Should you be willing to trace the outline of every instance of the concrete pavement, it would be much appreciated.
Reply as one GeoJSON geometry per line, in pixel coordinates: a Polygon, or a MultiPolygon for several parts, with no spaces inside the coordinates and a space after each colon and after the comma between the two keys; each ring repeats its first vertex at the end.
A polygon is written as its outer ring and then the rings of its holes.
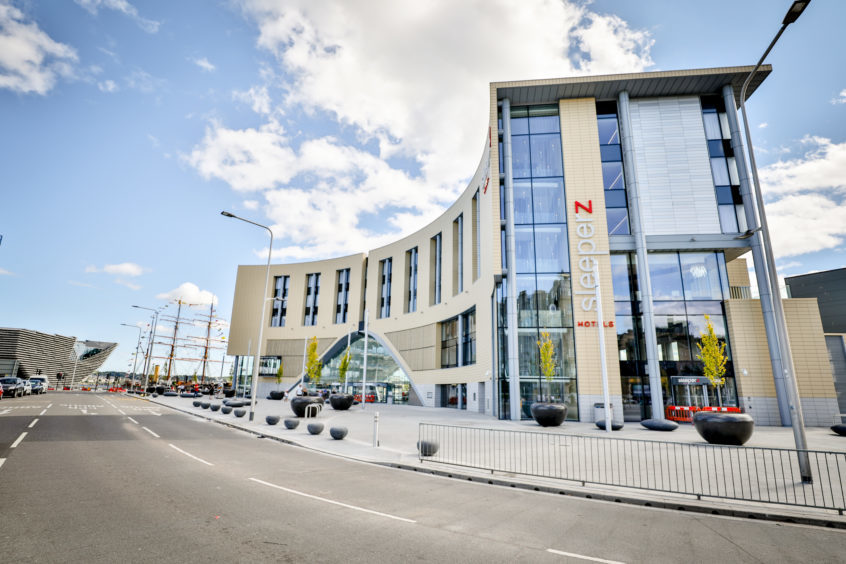
{"type": "MultiPolygon", "coordinates": [[[[287,430],[281,420],[275,427],[264,422],[267,415],[279,415],[282,419],[295,418],[288,401],[257,400],[254,422],[248,420],[249,414],[241,418],[193,406],[191,398],[150,396],[148,401],[261,435],[317,451],[362,461],[498,484],[555,492],[561,494],[711,513],[817,524],[846,528],[846,518],[828,510],[717,499],[698,500],[692,496],[616,487],[583,485],[563,480],[504,474],[435,463],[419,458],[416,447],[420,423],[477,428],[543,432],[599,438],[609,435],[591,423],[567,422],[559,428],[540,428],[532,421],[501,421],[482,414],[447,408],[426,408],[402,405],[374,404],[353,406],[349,411],[335,411],[327,404],[316,420],[324,423],[325,429],[320,435],[309,435],[305,426],[313,419],[302,419],[297,429],[287,430]],[[329,435],[329,427],[344,426],[350,431],[345,440],[335,441],[329,435]]],[[[627,423],[623,430],[612,433],[614,438],[620,438],[698,444],[706,444],[691,425],[681,425],[676,431],[665,433],[650,431],[635,423],[627,423]]],[[[777,448],[794,448],[791,428],[757,427],[747,446],[777,448]]],[[[846,438],[833,434],[828,428],[807,428],[808,449],[835,452],[846,452],[846,438]]],[[[208,395],[198,399],[209,401],[208,395]]]]}

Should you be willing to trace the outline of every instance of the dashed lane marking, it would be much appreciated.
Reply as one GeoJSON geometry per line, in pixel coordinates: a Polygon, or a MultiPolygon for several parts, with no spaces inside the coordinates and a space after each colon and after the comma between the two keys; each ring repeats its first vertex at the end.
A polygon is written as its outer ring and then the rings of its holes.
{"type": "Polygon", "coordinates": [[[146,427],[141,427],[149,433],[156,438],[160,438],[160,436],[148,428],[146,427]]]}
{"type": "Polygon", "coordinates": [[[40,412],[39,416],[43,416],[46,412],[47,410],[46,408],[40,412]]]}
{"type": "Polygon", "coordinates": [[[127,417],[130,421],[137,425],[139,424],[136,420],[131,417],[127,417]]]}
{"type": "Polygon", "coordinates": [[[610,560],[594,557],[587,556],[574,553],[566,552],[548,548],[547,552],[563,556],[606,564],[624,564],[623,562],[610,560]]]}
{"type": "Polygon", "coordinates": [[[3,464],[4,464],[6,459],[4,458],[0,458],[0,468],[2,468],[3,464]]]}
{"type": "Polygon", "coordinates": [[[263,485],[284,491],[293,494],[308,498],[358,511],[409,523],[416,523],[415,520],[409,519],[356,506],[328,499],[287,488],[258,479],[252,477],[248,479],[263,485]]]}
{"type": "Polygon", "coordinates": [[[22,441],[26,436],[28,432],[22,432],[20,436],[11,444],[10,448],[16,448],[22,441]]]}
{"type": "Polygon", "coordinates": [[[40,419],[36,418],[29,424],[28,428],[33,428],[35,425],[39,420],[40,419]]]}
{"type": "Polygon", "coordinates": [[[213,466],[213,464],[193,455],[179,448],[174,445],[169,443],[169,446],[181,453],[191,458],[209,466],[213,466]]]}

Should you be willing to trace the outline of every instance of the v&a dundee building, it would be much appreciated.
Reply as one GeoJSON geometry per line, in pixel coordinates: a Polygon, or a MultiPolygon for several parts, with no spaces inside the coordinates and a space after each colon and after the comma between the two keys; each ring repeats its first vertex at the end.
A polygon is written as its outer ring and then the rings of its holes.
{"type": "MultiPolygon", "coordinates": [[[[755,206],[737,112],[740,87],[752,67],[723,68],[494,83],[489,85],[489,130],[479,132],[481,159],[466,189],[437,220],[393,244],[352,255],[313,262],[271,265],[268,295],[262,297],[266,265],[238,266],[228,354],[237,356],[236,374],[242,383],[250,378],[255,347],[261,346],[259,397],[276,387],[274,376],[282,362],[285,388],[302,378],[305,340],[316,336],[323,367],[319,388],[338,388],[338,364],[349,343],[353,355],[346,382],[361,394],[365,338],[368,352],[365,396],[368,401],[466,409],[505,419],[530,418],[529,406],[543,394],[568,404],[568,419],[593,421],[593,404],[602,400],[599,334],[603,333],[614,418],[635,421],[665,414],[668,406],[734,406],[752,415],[760,425],[789,423],[779,359],[768,347],[764,322],[770,311],[754,298],[745,255],[761,240],[746,229],[755,222],[755,206]],[[707,383],[696,346],[706,328],[706,314],[729,354],[726,385],[719,390],[707,383]],[[550,385],[541,378],[537,343],[543,331],[555,342],[556,372],[550,385]],[[261,302],[266,307],[262,343],[256,343],[261,302]]],[[[783,301],[804,417],[808,426],[839,423],[839,410],[817,300],[802,298],[783,301]]],[[[766,79],[772,68],[763,65],[751,82],[750,94],[766,79]]]]}

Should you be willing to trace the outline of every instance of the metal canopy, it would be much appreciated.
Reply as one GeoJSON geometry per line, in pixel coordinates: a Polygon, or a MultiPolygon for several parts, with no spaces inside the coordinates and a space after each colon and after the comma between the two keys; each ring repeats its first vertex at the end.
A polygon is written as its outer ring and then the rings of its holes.
{"type": "MultiPolygon", "coordinates": [[[[687,95],[719,94],[723,85],[730,84],[734,87],[735,102],[739,107],[739,96],[742,84],[754,67],[750,66],[623,74],[490,83],[496,90],[497,99],[509,98],[512,105],[527,105],[553,103],[561,99],[591,97],[601,100],[614,100],[621,91],[628,91],[630,97],[635,98],[687,95]]],[[[762,65],[751,81],[747,91],[747,99],[772,71],[771,65],[762,65]]]]}

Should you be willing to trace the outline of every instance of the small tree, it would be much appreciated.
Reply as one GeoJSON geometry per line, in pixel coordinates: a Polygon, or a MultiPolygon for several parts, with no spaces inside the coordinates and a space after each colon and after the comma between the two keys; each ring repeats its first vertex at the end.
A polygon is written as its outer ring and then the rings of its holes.
{"type": "Polygon", "coordinates": [[[698,358],[704,363],[704,373],[712,385],[716,387],[718,398],[718,405],[722,405],[720,389],[725,383],[725,377],[727,357],[725,353],[726,344],[719,341],[715,333],[709,316],[705,314],[706,324],[706,332],[701,334],[701,343],[696,343],[699,350],[698,358]]]}
{"type": "Polygon", "coordinates": [[[306,374],[311,382],[317,385],[321,379],[322,362],[319,360],[317,351],[318,341],[316,337],[312,337],[307,346],[306,374]]]}
{"type": "Polygon", "coordinates": [[[346,392],[346,374],[349,367],[350,359],[350,350],[348,346],[344,355],[341,359],[338,369],[339,378],[339,382],[343,384],[344,388],[344,392],[346,392]]]}
{"type": "Polygon", "coordinates": [[[277,386],[277,392],[281,385],[283,377],[283,362],[280,358],[280,364],[276,372],[275,378],[277,386]]]}
{"type": "MultiPolygon", "coordinates": [[[[537,341],[540,357],[540,370],[547,384],[547,392],[549,392],[552,380],[554,376],[556,366],[554,345],[547,330],[541,333],[541,339],[537,341]]],[[[551,395],[547,393],[547,399],[551,395]]]]}

